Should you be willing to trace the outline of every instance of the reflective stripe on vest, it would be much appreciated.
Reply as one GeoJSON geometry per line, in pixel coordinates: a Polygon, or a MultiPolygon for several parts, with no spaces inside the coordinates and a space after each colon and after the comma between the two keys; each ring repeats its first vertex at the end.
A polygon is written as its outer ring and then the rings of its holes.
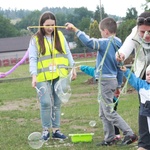
{"type": "MultiPolygon", "coordinates": [[[[37,80],[38,82],[42,82],[47,80],[51,80],[56,78],[60,76],[64,77],[68,74],[68,70],[66,68],[69,64],[69,62],[66,53],[65,47],[64,38],[63,34],[59,31],[58,32],[62,48],[64,52],[63,54],[60,53],[55,49],[52,50],[52,44],[48,42],[46,38],[44,38],[44,42],[46,50],[45,55],[41,55],[39,56],[38,65],[38,71],[37,80]],[[52,64],[54,64],[53,67],[55,66],[56,68],[56,70],[52,72],[51,73],[50,68],[52,64]],[[64,66],[64,68],[62,67],[58,67],[60,66],[64,66]],[[54,54],[51,54],[52,53],[54,54]]],[[[38,49],[39,49],[39,45],[37,44],[38,45],[38,49]]]]}

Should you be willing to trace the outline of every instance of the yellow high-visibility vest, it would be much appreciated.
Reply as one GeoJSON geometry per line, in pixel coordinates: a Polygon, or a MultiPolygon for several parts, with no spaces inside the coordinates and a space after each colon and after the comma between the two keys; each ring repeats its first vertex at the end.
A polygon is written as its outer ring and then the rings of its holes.
{"type": "MultiPolygon", "coordinates": [[[[64,77],[68,75],[68,72],[67,67],[69,64],[68,58],[67,57],[65,48],[64,35],[63,36],[62,32],[58,31],[58,33],[60,40],[61,45],[64,52],[65,53],[60,53],[54,48],[53,50],[52,45],[50,42],[48,42],[46,38],[44,38],[44,42],[46,50],[46,53],[43,55],[40,54],[38,61],[37,71],[38,73],[37,78],[37,82],[41,82],[49,80],[51,80],[55,79],[60,76],[60,77],[64,77]]],[[[37,42],[38,49],[39,51],[39,45],[37,42]]]]}

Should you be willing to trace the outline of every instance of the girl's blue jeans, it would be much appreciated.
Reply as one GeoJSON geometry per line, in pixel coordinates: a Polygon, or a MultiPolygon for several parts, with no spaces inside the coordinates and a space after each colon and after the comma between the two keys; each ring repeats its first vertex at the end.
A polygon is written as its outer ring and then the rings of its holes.
{"type": "Polygon", "coordinates": [[[60,126],[60,120],[61,106],[61,102],[56,93],[55,94],[54,86],[59,79],[60,78],[58,78],[51,81],[41,82],[37,83],[37,88],[40,90],[41,94],[39,97],[40,103],[40,113],[42,125],[43,129],[54,128],[59,128],[60,126]]]}

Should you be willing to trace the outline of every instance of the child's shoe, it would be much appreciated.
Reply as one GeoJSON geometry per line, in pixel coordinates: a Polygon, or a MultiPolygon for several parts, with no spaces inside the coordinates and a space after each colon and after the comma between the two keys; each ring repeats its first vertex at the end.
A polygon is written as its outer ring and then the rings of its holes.
{"type": "Polygon", "coordinates": [[[64,134],[59,131],[61,130],[56,130],[55,133],[52,134],[52,138],[55,139],[63,139],[64,140],[68,138],[68,137],[64,135],[64,134]]]}
{"type": "Polygon", "coordinates": [[[96,144],[96,146],[109,146],[116,145],[118,141],[115,137],[113,140],[109,141],[105,141],[105,140],[100,143],[96,144]]]}
{"type": "Polygon", "coordinates": [[[133,143],[137,141],[138,140],[138,136],[134,134],[131,136],[125,136],[121,144],[124,145],[128,145],[133,143]]]}
{"type": "Polygon", "coordinates": [[[44,141],[48,141],[50,137],[50,134],[48,130],[43,130],[42,134],[42,138],[44,141]]]}

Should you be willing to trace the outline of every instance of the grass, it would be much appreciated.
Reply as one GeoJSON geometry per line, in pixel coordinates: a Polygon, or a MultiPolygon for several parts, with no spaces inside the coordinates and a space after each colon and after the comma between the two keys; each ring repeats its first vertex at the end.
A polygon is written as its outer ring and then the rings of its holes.
{"type": "MultiPolygon", "coordinates": [[[[29,134],[36,131],[41,132],[40,112],[35,90],[31,86],[31,79],[29,78],[25,80],[19,80],[1,82],[0,91],[1,96],[0,97],[0,138],[1,140],[0,145],[0,149],[5,150],[31,150],[33,149],[29,146],[27,138],[29,134]]],[[[100,147],[96,147],[96,143],[103,140],[103,132],[102,123],[99,117],[99,105],[97,99],[97,85],[95,84],[88,85],[87,83],[83,83],[90,77],[86,75],[78,74],[78,78],[71,83],[72,91],[72,95],[68,103],[62,104],[61,127],[62,132],[66,134],[87,133],[94,133],[93,141],[89,143],[72,143],[70,138],[64,142],[66,144],[61,144],[57,141],[50,140],[47,145],[43,145],[42,150],[48,150],[46,149],[57,150],[92,150],[102,149],[105,150],[135,150],[134,144],[127,146],[122,147],[118,146],[105,147],[101,148],[100,147]],[[96,127],[90,127],[88,123],[92,120],[96,120],[96,127]],[[47,146],[53,146],[51,147],[45,147],[47,146]]],[[[131,127],[135,133],[138,133],[138,98],[136,92],[131,92],[133,93],[122,94],[119,101],[118,112],[125,120],[131,127]]],[[[18,77],[22,77],[21,73],[25,76],[29,76],[28,69],[28,65],[21,65],[23,66],[18,68],[9,78],[18,77]]],[[[7,71],[10,67],[1,68],[1,71],[7,71]]]]}

